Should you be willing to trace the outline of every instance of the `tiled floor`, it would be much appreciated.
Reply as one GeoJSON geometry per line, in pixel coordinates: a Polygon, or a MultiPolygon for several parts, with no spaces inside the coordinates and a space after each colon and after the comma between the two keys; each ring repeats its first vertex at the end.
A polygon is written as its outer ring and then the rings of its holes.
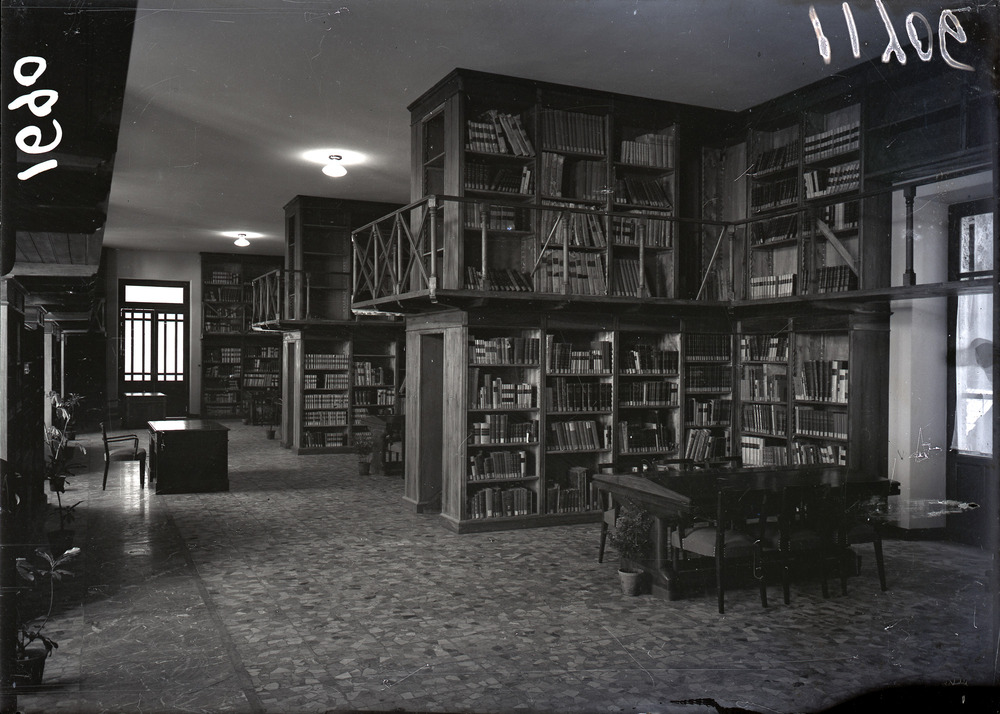
{"type": "Polygon", "coordinates": [[[47,664],[42,690],[21,693],[17,702],[23,712],[288,712],[363,710],[458,712],[660,712],[700,714],[718,711],[787,712],[820,710],[869,690],[910,683],[957,687],[990,682],[988,559],[981,551],[941,543],[892,541],[886,547],[890,591],[880,592],[868,550],[861,575],[850,580],[848,595],[823,599],[815,583],[794,587],[790,607],[774,592],[770,609],[761,609],[754,590],[732,592],[721,617],[710,593],[677,601],[621,596],[613,557],[597,564],[597,524],[459,536],[446,531],[435,516],[413,514],[403,501],[401,479],[358,475],[354,456],[295,456],[263,437],[263,429],[226,422],[231,428],[229,493],[165,495],[140,490],[135,465],[111,473],[107,492],[101,490],[99,435],[85,435],[94,469],[71,480],[67,499],[80,501],[76,543],[84,548],[72,579],[60,585],[60,605],[47,630],[61,645],[47,664]]]}

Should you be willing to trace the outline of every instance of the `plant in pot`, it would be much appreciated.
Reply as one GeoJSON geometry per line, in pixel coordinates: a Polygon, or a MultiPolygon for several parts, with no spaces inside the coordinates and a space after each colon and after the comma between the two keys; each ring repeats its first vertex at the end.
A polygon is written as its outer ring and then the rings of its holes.
{"type": "Polygon", "coordinates": [[[27,558],[16,558],[16,567],[18,574],[27,581],[36,584],[48,581],[46,610],[44,615],[29,621],[21,621],[15,646],[16,656],[14,682],[16,686],[36,686],[41,684],[45,661],[58,646],[56,641],[41,633],[51,616],[55,599],[55,582],[72,575],[72,571],[66,570],[63,566],[82,552],[77,548],[70,548],[57,557],[39,548],[34,552],[45,565],[34,566],[27,558]]]}
{"type": "Polygon", "coordinates": [[[47,449],[44,478],[49,484],[50,491],[56,494],[57,500],[56,511],[59,518],[59,529],[48,534],[52,552],[61,553],[72,546],[74,532],[66,527],[75,520],[74,510],[82,501],[65,507],[60,500],[67,484],[67,477],[72,475],[69,462],[75,452],[74,447],[84,453],[86,452],[83,446],[69,440],[63,431],[53,426],[45,429],[47,449]]]}
{"type": "Polygon", "coordinates": [[[362,433],[355,436],[355,445],[359,460],[359,475],[366,475],[370,474],[372,456],[373,452],[373,441],[371,435],[366,433],[362,433]]]}
{"type": "Polygon", "coordinates": [[[279,422],[282,401],[280,396],[272,396],[263,403],[262,415],[265,426],[266,434],[266,439],[275,439],[276,427],[279,422]]]}
{"type": "Polygon", "coordinates": [[[75,439],[75,430],[76,426],[75,417],[75,413],[77,408],[84,398],[80,395],[75,393],[69,393],[64,397],[56,392],[50,391],[46,395],[50,400],[54,408],[57,419],[61,422],[60,427],[70,440],[75,439]]]}
{"type": "Polygon", "coordinates": [[[619,552],[620,560],[619,572],[623,594],[630,595],[637,595],[640,587],[640,582],[643,572],[641,564],[649,558],[652,548],[651,534],[654,522],[653,518],[648,512],[626,503],[622,508],[613,530],[609,535],[609,543],[619,552]]]}

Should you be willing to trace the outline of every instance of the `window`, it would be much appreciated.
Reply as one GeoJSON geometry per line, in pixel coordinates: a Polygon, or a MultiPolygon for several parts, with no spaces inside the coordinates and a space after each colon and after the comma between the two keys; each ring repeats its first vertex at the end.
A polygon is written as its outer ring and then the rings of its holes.
{"type": "Polygon", "coordinates": [[[185,381],[187,283],[144,282],[123,282],[121,292],[122,301],[121,316],[121,377],[123,382],[132,389],[160,387],[166,382],[177,383],[185,381]]]}

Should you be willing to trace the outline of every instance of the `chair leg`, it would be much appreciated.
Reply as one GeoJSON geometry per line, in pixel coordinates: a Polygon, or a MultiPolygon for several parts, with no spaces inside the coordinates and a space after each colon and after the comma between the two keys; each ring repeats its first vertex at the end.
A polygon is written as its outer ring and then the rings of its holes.
{"type": "Polygon", "coordinates": [[[887,589],[886,579],[884,565],[881,534],[876,531],[873,544],[874,544],[875,556],[880,586],[882,591],[886,591],[887,589]]]}
{"type": "Polygon", "coordinates": [[[783,580],[782,584],[783,594],[783,600],[786,605],[790,604],[790,566],[786,563],[782,565],[783,575],[783,580]]]}
{"type": "Polygon", "coordinates": [[[144,490],[145,480],[145,467],[146,461],[145,456],[141,456],[139,460],[140,470],[140,488],[144,490]]]}
{"type": "Polygon", "coordinates": [[[107,482],[110,463],[108,460],[105,460],[104,474],[103,477],[102,490],[106,490],[106,484],[107,482]]]}
{"type": "Polygon", "coordinates": [[[605,551],[606,541],[609,528],[606,520],[602,522],[601,527],[598,562],[602,564],[605,551]]]}
{"type": "Polygon", "coordinates": [[[718,610],[720,614],[724,614],[724,571],[724,557],[717,555],[716,560],[716,572],[718,599],[718,610]]]}

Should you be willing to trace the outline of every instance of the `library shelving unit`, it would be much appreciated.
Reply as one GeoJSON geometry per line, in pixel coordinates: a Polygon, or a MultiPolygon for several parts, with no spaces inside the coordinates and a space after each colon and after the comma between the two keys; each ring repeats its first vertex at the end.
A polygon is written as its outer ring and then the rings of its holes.
{"type": "Polygon", "coordinates": [[[353,450],[349,423],[351,383],[351,343],[347,336],[310,334],[306,336],[286,333],[285,342],[295,344],[292,362],[286,365],[286,378],[292,381],[291,397],[286,399],[285,412],[290,418],[292,447],[299,453],[314,453],[353,450]]]}
{"type": "Polygon", "coordinates": [[[359,434],[371,430],[364,422],[365,417],[385,418],[398,414],[399,393],[402,385],[401,371],[403,364],[402,355],[401,330],[375,337],[357,333],[353,336],[351,376],[351,410],[350,421],[352,434],[356,439],[359,434]]]}
{"type": "Polygon", "coordinates": [[[202,267],[202,413],[208,418],[253,418],[255,404],[264,389],[276,389],[280,367],[279,360],[261,361],[265,354],[276,355],[280,344],[280,335],[252,331],[250,321],[250,283],[254,278],[281,265],[280,257],[248,255],[203,253],[201,257],[202,267]]]}
{"type": "Polygon", "coordinates": [[[683,457],[697,463],[732,456],[733,396],[733,336],[731,332],[694,331],[683,334],[683,373],[682,396],[684,403],[684,416],[685,432],[683,457]]]}
{"type": "Polygon", "coordinates": [[[748,320],[741,323],[738,337],[739,345],[739,411],[740,457],[744,466],[776,466],[788,464],[790,443],[789,412],[791,393],[789,386],[790,333],[788,321],[748,320]]]}

